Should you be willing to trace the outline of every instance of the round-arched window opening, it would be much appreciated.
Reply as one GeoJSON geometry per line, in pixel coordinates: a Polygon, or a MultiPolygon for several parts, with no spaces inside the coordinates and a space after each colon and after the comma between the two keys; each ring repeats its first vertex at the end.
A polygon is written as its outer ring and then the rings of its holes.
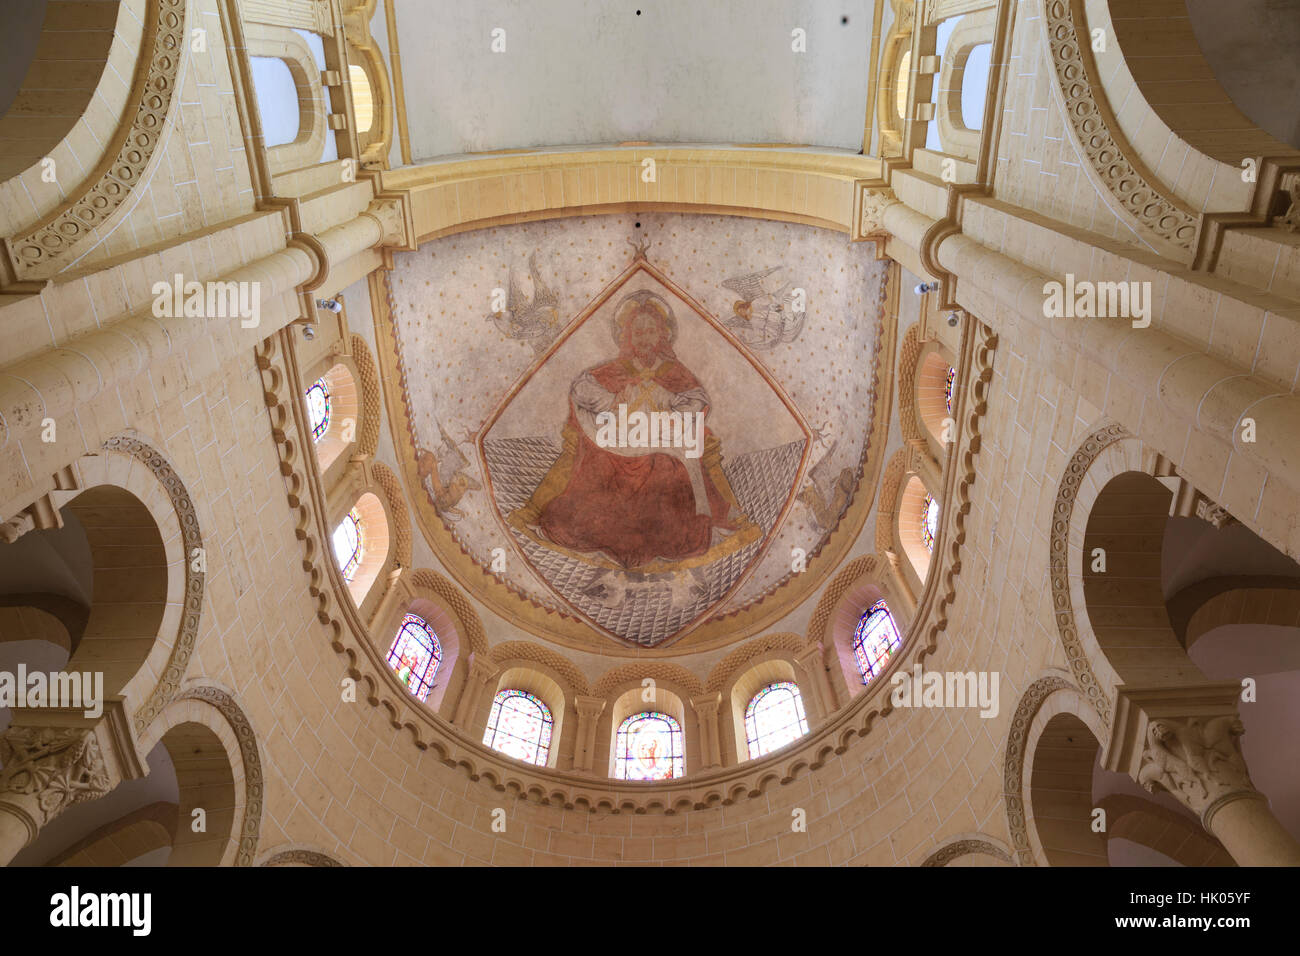
{"type": "Polygon", "coordinates": [[[363,556],[364,538],[360,516],[354,507],[343,519],[334,532],[332,541],[337,564],[345,580],[351,582],[357,571],[363,556]]]}
{"type": "Polygon", "coordinates": [[[767,685],[752,698],[746,708],[745,727],[750,759],[757,758],[779,749],[807,734],[809,729],[799,689],[793,682],[782,681],[767,685]]]}
{"type": "Polygon", "coordinates": [[[483,740],[484,745],[508,756],[539,766],[547,766],[554,724],[550,709],[535,695],[516,689],[501,690],[494,698],[483,740]]]}
{"type": "Polygon", "coordinates": [[[370,131],[373,124],[374,115],[373,96],[369,80],[364,69],[356,64],[349,66],[349,76],[358,135],[370,131]]]}
{"type": "Polygon", "coordinates": [[[950,415],[953,408],[953,399],[956,371],[954,367],[949,367],[947,373],[944,392],[945,398],[945,407],[950,415]]]}
{"type": "Polygon", "coordinates": [[[895,106],[899,119],[907,120],[907,110],[909,94],[911,49],[904,51],[900,59],[895,81],[895,106]]]}
{"type": "Polygon", "coordinates": [[[923,498],[921,529],[922,539],[927,551],[933,552],[934,545],[937,532],[939,509],[938,503],[928,492],[923,498]]]}
{"type": "Polygon", "coordinates": [[[892,655],[901,645],[901,640],[895,621],[884,599],[876,602],[864,612],[855,631],[853,643],[853,654],[864,685],[869,684],[887,665],[892,655]]]}
{"type": "Polygon", "coordinates": [[[680,725],[672,716],[658,712],[643,712],[627,717],[619,727],[616,739],[615,777],[619,780],[659,780],[680,778],[684,773],[684,757],[683,736],[680,725]]]}
{"type": "Polygon", "coordinates": [[[330,422],[330,393],[324,378],[316,380],[307,390],[305,394],[309,421],[312,431],[313,441],[318,442],[326,435],[330,422]]]}
{"type": "Polygon", "coordinates": [[[409,613],[404,616],[396,637],[387,656],[387,662],[412,695],[422,702],[426,701],[442,660],[441,646],[433,630],[425,620],[417,615],[409,613]]]}

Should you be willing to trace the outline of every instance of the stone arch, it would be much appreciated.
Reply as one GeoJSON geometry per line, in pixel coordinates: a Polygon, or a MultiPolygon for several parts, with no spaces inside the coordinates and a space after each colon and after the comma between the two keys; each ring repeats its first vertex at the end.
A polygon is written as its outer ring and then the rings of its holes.
{"type": "Polygon", "coordinates": [[[812,678],[791,652],[783,648],[774,647],[750,660],[745,668],[737,671],[721,689],[723,712],[719,720],[722,764],[731,765],[755,758],[749,751],[745,720],[748,706],[758,691],[775,682],[790,682],[798,687],[807,720],[811,729],[815,715],[816,699],[811,690],[812,678]]]}
{"type": "Polygon", "coordinates": [[[1106,812],[1107,824],[1105,840],[1124,839],[1156,851],[1186,866],[1234,866],[1238,865],[1218,841],[1194,820],[1149,800],[1123,794],[1111,794],[1099,801],[1099,806],[1106,812]]]}
{"type": "Polygon", "coordinates": [[[609,707],[601,719],[597,739],[604,741],[606,753],[603,758],[598,751],[593,767],[606,766],[609,777],[616,778],[617,738],[618,730],[629,717],[645,711],[651,711],[666,714],[676,720],[682,732],[683,756],[683,777],[704,769],[705,759],[701,730],[688,696],[684,695],[680,684],[658,683],[652,689],[652,700],[646,702],[641,684],[629,682],[631,686],[619,687],[611,697],[609,707]]]}
{"type": "Polygon", "coordinates": [[[162,801],[147,805],[103,826],[54,857],[47,865],[65,867],[119,867],[147,854],[173,846],[178,823],[176,804],[162,801]]]}
{"type": "Polygon", "coordinates": [[[176,839],[169,866],[252,865],[256,854],[264,797],[263,775],[257,734],[233,695],[217,686],[196,683],[185,687],[141,736],[141,749],[146,752],[160,743],[166,747],[175,767],[180,793],[176,839]],[[195,833],[190,825],[195,808],[206,811],[207,832],[195,833]]]}
{"type": "MultiPolygon", "coordinates": [[[[97,68],[98,81],[89,93],[39,70],[33,79],[65,104],[56,111],[69,121],[49,124],[50,109],[33,100],[29,106],[33,127],[39,120],[44,133],[24,136],[40,153],[21,153],[12,167],[0,166],[0,218],[12,210],[31,209],[30,200],[16,201],[23,196],[43,197],[34,221],[0,219],[0,233],[10,237],[10,254],[0,261],[0,286],[53,276],[68,264],[87,239],[112,220],[134,195],[136,185],[147,180],[173,109],[184,57],[186,0],[124,0],[94,5],[89,22],[84,4],[52,0],[45,25],[54,39],[45,41],[55,54],[64,41],[55,36],[55,29],[95,30],[108,45],[90,62],[107,64],[114,56],[137,65],[129,87],[113,72],[97,68]],[[54,158],[59,183],[76,185],[60,190],[42,189],[43,157],[54,158]],[[149,46],[132,45],[130,29],[116,30],[119,18],[138,20],[146,26],[135,31],[149,46]],[[113,130],[105,145],[101,129],[113,130]]],[[[19,118],[12,108],[5,118],[19,118]]],[[[21,92],[17,107],[26,102],[21,92]]]]}
{"type": "Polygon", "coordinates": [[[394,98],[387,68],[382,51],[371,36],[370,24],[377,6],[377,0],[361,0],[351,9],[344,12],[344,26],[349,62],[353,69],[358,69],[364,73],[371,101],[372,120],[368,128],[362,129],[359,120],[355,93],[351,94],[361,163],[382,163],[387,159],[393,138],[394,116],[394,98]]]}
{"type": "MultiPolygon", "coordinates": [[[[349,457],[345,453],[356,442],[361,420],[361,402],[354,363],[347,357],[339,357],[315,375],[304,376],[307,389],[321,380],[328,392],[330,404],[329,419],[325,432],[314,444],[324,487],[328,490],[330,483],[327,478],[335,462],[345,462],[349,457]]],[[[309,415],[303,417],[307,423],[309,435],[311,419],[309,415]]],[[[339,469],[333,469],[335,476],[339,469]]]]}
{"type": "Polygon", "coordinates": [[[93,654],[94,670],[103,672],[105,698],[121,695],[138,734],[175,694],[193,652],[203,603],[206,560],[196,510],[182,479],[159,450],[131,434],[108,438],[99,454],[82,456],[58,477],[62,487],[28,509],[25,527],[31,527],[33,512],[66,510],[84,530],[93,568],[93,590],[101,597],[91,600],[79,636],[69,638],[69,670],[78,670],[93,654]]]}
{"type": "Polygon", "coordinates": [[[1088,5],[1089,14],[1106,14],[1122,58],[1137,90],[1149,108],[1178,139],[1200,153],[1224,164],[1239,181],[1242,157],[1298,155],[1298,151],[1268,134],[1242,113],[1214,77],[1214,72],[1202,51],[1185,9],[1180,16],[1170,16],[1166,10],[1153,11],[1139,0],[1096,0],[1088,5]],[[1194,84],[1196,97],[1189,107],[1187,84],[1194,84]]]}
{"type": "Polygon", "coordinates": [[[381,488],[361,491],[353,500],[341,502],[330,524],[331,546],[331,558],[342,582],[363,620],[374,613],[386,588],[376,589],[375,585],[384,573],[396,564],[396,555],[393,540],[394,519],[390,513],[390,505],[381,488]],[[361,535],[361,560],[349,581],[345,575],[334,547],[333,536],[352,511],[356,512],[361,535]]]}
{"type": "Polygon", "coordinates": [[[574,693],[564,680],[563,675],[537,660],[524,660],[517,663],[507,661],[481,701],[481,712],[472,721],[467,729],[480,739],[484,739],[495,697],[507,690],[523,691],[537,697],[549,710],[552,720],[552,735],[547,755],[546,767],[563,769],[572,765],[573,751],[573,733],[571,728],[566,735],[566,718],[572,710],[574,693]]]}
{"type": "Polygon", "coordinates": [[[1019,865],[1105,865],[1104,837],[1091,831],[1091,798],[1093,767],[1108,730],[1084,695],[1061,675],[1049,674],[1033,682],[1021,697],[1012,719],[1004,760],[1004,797],[1012,842],[1019,865]]]}
{"type": "Polygon", "coordinates": [[[911,40],[914,21],[912,0],[889,0],[894,9],[894,20],[889,33],[881,44],[881,64],[878,84],[877,107],[877,124],[880,134],[879,155],[894,155],[902,152],[903,132],[906,127],[906,103],[910,96],[909,81],[911,69],[911,40]],[[898,106],[900,102],[905,105],[901,115],[898,106]]]}

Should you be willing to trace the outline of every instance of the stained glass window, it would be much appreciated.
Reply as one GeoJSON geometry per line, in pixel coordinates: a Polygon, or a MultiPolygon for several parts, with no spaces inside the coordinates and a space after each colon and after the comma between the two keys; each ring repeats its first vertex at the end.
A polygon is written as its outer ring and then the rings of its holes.
{"type": "Polygon", "coordinates": [[[928,493],[923,498],[921,521],[921,530],[923,542],[928,551],[933,551],[937,529],[939,510],[938,502],[928,493]]]}
{"type": "Polygon", "coordinates": [[[359,512],[354,508],[345,516],[333,533],[333,545],[337,563],[345,580],[351,582],[360,564],[363,553],[363,533],[359,512]]]}
{"type": "Polygon", "coordinates": [[[947,411],[951,414],[953,407],[953,395],[956,373],[955,368],[949,367],[946,378],[945,387],[945,403],[947,411]]]}
{"type": "Polygon", "coordinates": [[[509,689],[500,691],[494,698],[483,740],[484,744],[508,756],[540,766],[547,764],[553,729],[553,720],[550,710],[539,698],[522,690],[509,689]]]}
{"type": "Polygon", "coordinates": [[[441,662],[442,652],[436,636],[426,621],[417,615],[408,613],[404,617],[386,660],[412,694],[422,701],[426,700],[441,662]]]}
{"type": "Polygon", "coordinates": [[[777,682],[764,687],[750,701],[746,710],[745,725],[750,757],[757,758],[780,748],[806,734],[809,730],[800,693],[797,686],[791,682],[777,682]]]}
{"type": "Polygon", "coordinates": [[[892,653],[899,647],[901,640],[894,620],[884,600],[879,600],[864,612],[856,628],[853,644],[854,657],[864,684],[869,684],[886,666],[892,653]]]}
{"type": "Polygon", "coordinates": [[[631,780],[657,780],[680,778],[684,773],[684,756],[682,731],[677,721],[669,715],[657,712],[643,712],[631,716],[622,722],[617,732],[615,774],[618,779],[631,780]]]}
{"type": "Polygon", "coordinates": [[[328,429],[330,421],[330,394],[324,379],[318,379],[305,392],[308,415],[312,430],[313,440],[319,442],[328,429]]]}

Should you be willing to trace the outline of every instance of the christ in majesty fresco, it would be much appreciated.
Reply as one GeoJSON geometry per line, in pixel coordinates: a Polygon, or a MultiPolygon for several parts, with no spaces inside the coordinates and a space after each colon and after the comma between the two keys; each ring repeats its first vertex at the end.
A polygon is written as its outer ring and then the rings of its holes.
{"type": "Polygon", "coordinates": [[[561,432],[563,451],[526,503],[511,519],[549,542],[573,552],[603,554],[628,571],[672,571],[691,559],[711,559],[759,537],[762,531],[744,514],[723,472],[721,442],[706,425],[711,399],[699,380],[675,355],[676,320],[667,301],[651,291],[639,291],[626,296],[615,310],[611,329],[619,351],[614,358],[583,371],[573,380],[569,393],[569,413],[561,432]],[[600,426],[616,415],[637,417],[638,412],[657,421],[674,412],[677,420],[697,424],[704,434],[682,443],[653,441],[648,448],[604,439],[600,426]]]}

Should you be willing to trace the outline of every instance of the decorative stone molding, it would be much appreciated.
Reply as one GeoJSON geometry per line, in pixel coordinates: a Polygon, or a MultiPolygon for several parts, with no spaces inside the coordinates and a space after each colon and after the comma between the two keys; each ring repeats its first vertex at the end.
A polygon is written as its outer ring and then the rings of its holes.
{"type": "Polygon", "coordinates": [[[243,766],[244,802],[240,832],[232,835],[238,842],[235,866],[252,866],[256,855],[264,797],[263,774],[256,734],[247,717],[232,695],[217,687],[205,685],[189,688],[175,699],[180,700],[192,699],[202,701],[216,708],[229,725],[238,742],[243,766]]]}
{"type": "Polygon", "coordinates": [[[136,733],[141,733],[175,695],[185,674],[197,640],[205,589],[205,573],[195,569],[196,552],[202,553],[203,541],[194,504],[181,478],[158,450],[137,438],[127,435],[117,435],[104,442],[102,450],[132,458],[144,465],[168,494],[181,531],[185,565],[184,602],[179,629],[163,672],[150,695],[133,714],[132,722],[136,733]]]}
{"type": "Polygon", "coordinates": [[[844,567],[834,578],[824,591],[811,617],[807,637],[807,644],[826,644],[829,636],[828,632],[831,616],[836,606],[852,586],[864,577],[870,576],[876,571],[879,563],[875,555],[867,555],[856,558],[844,567]]]}
{"type": "Polygon", "coordinates": [[[1081,641],[1070,591],[1069,538],[1075,504],[1083,478],[1094,461],[1106,448],[1118,441],[1132,437],[1121,424],[1107,424],[1089,435],[1079,447],[1067,465],[1056,495],[1050,532],[1049,551],[1049,580],[1054,614],[1060,637],[1074,679],[1107,725],[1112,723],[1113,703],[1100,686],[1081,641]]]}
{"type": "Polygon", "coordinates": [[[489,647],[483,626],[477,612],[467,598],[446,578],[429,569],[419,569],[411,576],[411,587],[418,589],[425,589],[433,593],[455,619],[458,632],[467,643],[472,654],[489,654],[489,647]]]}
{"type": "Polygon", "coordinates": [[[302,849],[295,849],[277,852],[261,863],[256,865],[263,867],[270,867],[298,865],[312,867],[342,867],[346,865],[320,852],[302,849]]]}
{"type": "Polygon", "coordinates": [[[639,681],[649,677],[659,683],[674,684],[682,688],[689,697],[704,694],[705,687],[698,677],[680,665],[664,661],[646,661],[630,663],[616,667],[604,673],[592,686],[591,692],[593,696],[608,697],[619,685],[632,681],[639,681]]]}
{"type": "Polygon", "coordinates": [[[705,688],[709,691],[719,691],[741,670],[757,657],[773,650],[786,650],[794,657],[807,650],[807,642],[797,634],[787,632],[770,634],[752,640],[727,655],[715,665],[705,682],[705,688]]]}
{"type": "Polygon", "coordinates": [[[1022,695],[1012,719],[1005,750],[1003,770],[1003,797],[1013,849],[1019,865],[1026,866],[1034,865],[1035,861],[1030,845],[1023,790],[1023,775],[1030,728],[1035,716],[1045,700],[1053,693],[1073,689],[1072,685],[1063,678],[1053,676],[1037,679],[1022,695]]]}
{"type": "Polygon", "coordinates": [[[409,567],[412,560],[412,532],[405,498],[403,494],[400,481],[394,472],[381,462],[373,462],[370,471],[373,481],[379,486],[387,500],[392,521],[391,531],[395,547],[394,552],[398,564],[403,568],[409,567]]]}
{"type": "Polygon", "coordinates": [[[0,736],[0,808],[16,815],[28,826],[31,839],[47,824],[69,806],[105,795],[112,787],[112,780],[93,728],[14,726],[0,736]],[[35,799],[16,802],[14,797],[30,797],[35,799]]]}
{"type": "Polygon", "coordinates": [[[1094,171],[1096,179],[1109,193],[1116,205],[1157,236],[1189,254],[1194,250],[1199,218],[1178,199],[1162,192],[1154,176],[1135,157],[1134,151],[1121,132],[1109,105],[1095,96],[1098,85],[1089,40],[1081,38],[1075,23],[1083,19],[1078,0],[1044,0],[1044,25],[1063,110],[1076,145],[1094,171]]]}
{"type": "Polygon", "coordinates": [[[377,450],[381,423],[382,401],[378,371],[374,358],[364,339],[354,332],[350,340],[350,352],[358,373],[358,387],[361,399],[361,421],[357,436],[357,456],[373,457],[377,450]]]}
{"type": "Polygon", "coordinates": [[[561,676],[570,686],[572,693],[583,696],[589,692],[587,679],[574,664],[552,649],[529,642],[519,641],[511,641],[499,644],[491,648],[490,657],[499,667],[503,668],[513,661],[531,661],[546,666],[561,676]]]}
{"type": "Polygon", "coordinates": [[[179,84],[179,73],[184,59],[186,0],[150,0],[146,32],[141,49],[141,64],[148,66],[137,70],[126,116],[135,111],[130,121],[121,123],[108,150],[109,155],[93,175],[90,187],[41,221],[28,233],[3,243],[6,262],[0,265],[0,285],[53,276],[67,262],[72,250],[97,228],[107,223],[144,177],[168,126],[168,118],[179,84]]]}
{"type": "Polygon", "coordinates": [[[920,864],[923,867],[944,867],[959,857],[972,854],[983,854],[1009,863],[1013,860],[1002,848],[985,839],[973,838],[956,840],[945,845],[935,851],[920,864]]]}

